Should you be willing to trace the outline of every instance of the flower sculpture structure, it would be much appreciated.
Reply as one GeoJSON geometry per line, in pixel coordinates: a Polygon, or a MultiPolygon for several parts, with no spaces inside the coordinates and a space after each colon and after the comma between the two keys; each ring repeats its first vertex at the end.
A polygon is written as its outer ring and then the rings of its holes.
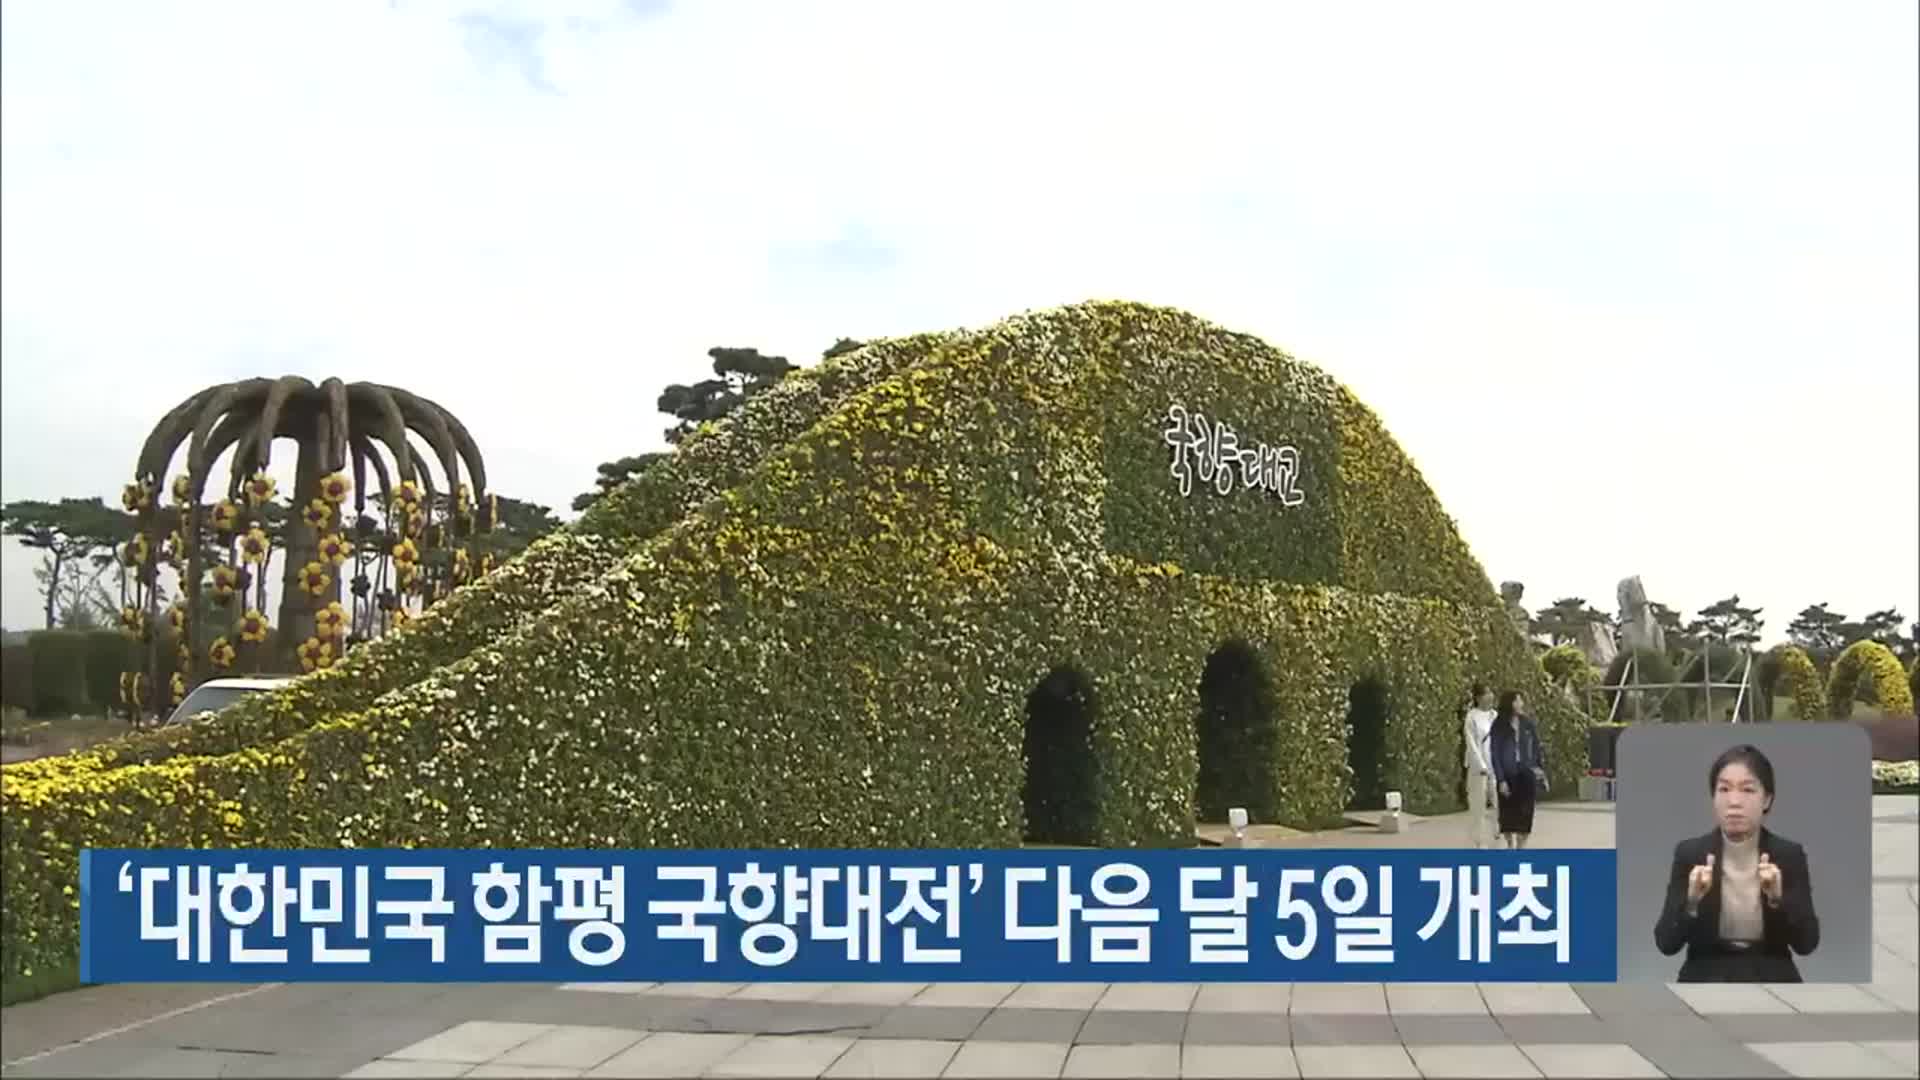
{"type": "MultiPolygon", "coordinates": [[[[135,638],[158,644],[152,627],[163,625],[188,658],[178,669],[189,688],[211,670],[316,669],[336,661],[350,642],[379,636],[393,627],[393,615],[413,597],[429,602],[441,590],[407,590],[430,560],[420,548],[433,527],[455,547],[479,529],[472,492],[488,499],[484,461],[474,440],[457,417],[427,398],[380,383],[253,378],[209,387],[185,399],[158,422],[140,451],[133,479],[122,492],[122,504],[143,526],[118,555],[131,571],[121,623],[135,638]],[[271,471],[276,442],[294,444],[293,484],[288,492],[271,471]],[[278,622],[265,619],[269,570],[280,561],[278,622]],[[161,616],[161,564],[171,568],[180,599],[161,616]],[[390,555],[402,543],[410,545],[404,566],[390,555]],[[339,602],[350,583],[350,607],[339,602]]],[[[148,686],[168,687],[174,647],[143,661],[148,686]]],[[[439,577],[452,580],[451,552],[439,577]]]]}

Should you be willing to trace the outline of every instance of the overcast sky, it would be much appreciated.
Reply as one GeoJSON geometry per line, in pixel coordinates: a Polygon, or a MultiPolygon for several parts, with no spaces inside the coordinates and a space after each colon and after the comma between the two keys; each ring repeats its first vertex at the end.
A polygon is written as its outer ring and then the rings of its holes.
{"type": "MultiPolygon", "coordinates": [[[[687,2],[426,3],[410,0],[7,0],[0,36],[3,345],[0,498],[116,495],[150,426],[178,400],[214,381],[286,373],[393,381],[448,405],[481,440],[495,491],[564,508],[603,460],[661,446],[658,390],[702,375],[710,345],[749,345],[811,363],[833,340],[983,324],[1024,309],[1109,297],[1181,306],[1322,365],[1372,404],[1419,464],[1494,579],[1523,580],[1532,608],[1572,593],[1611,611],[1616,581],[1638,572],[1654,598],[1690,610],[1734,591],[1767,609],[1770,639],[1807,603],[1920,614],[1916,221],[1916,5],[1909,0],[1815,3],[1451,3],[687,2]]],[[[8,544],[0,577],[0,623],[38,625],[32,555],[8,544]]]]}

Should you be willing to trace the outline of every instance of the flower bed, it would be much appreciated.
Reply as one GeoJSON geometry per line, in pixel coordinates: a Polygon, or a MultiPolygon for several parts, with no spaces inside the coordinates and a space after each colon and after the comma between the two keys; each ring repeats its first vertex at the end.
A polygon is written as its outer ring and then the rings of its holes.
{"type": "Polygon", "coordinates": [[[1872,762],[1873,787],[1875,794],[1907,794],[1920,793],[1920,759],[1896,762],[1878,761],[1872,762]]]}

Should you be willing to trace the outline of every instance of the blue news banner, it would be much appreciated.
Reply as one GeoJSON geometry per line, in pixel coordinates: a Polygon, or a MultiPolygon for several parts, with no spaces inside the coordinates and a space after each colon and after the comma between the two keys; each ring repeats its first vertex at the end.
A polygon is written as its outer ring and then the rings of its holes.
{"type": "Polygon", "coordinates": [[[93,850],[81,859],[81,978],[87,982],[237,981],[574,982],[601,981],[1393,981],[1612,981],[1616,978],[1615,855],[1611,850],[1369,851],[1256,849],[655,851],[527,850],[93,850]]]}

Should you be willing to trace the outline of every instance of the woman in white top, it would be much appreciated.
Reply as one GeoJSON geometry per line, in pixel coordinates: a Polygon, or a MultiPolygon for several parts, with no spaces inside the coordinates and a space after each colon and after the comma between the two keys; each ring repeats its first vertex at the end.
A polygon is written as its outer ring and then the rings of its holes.
{"type": "Polygon", "coordinates": [[[1475,683],[1472,689],[1472,701],[1463,718],[1464,765],[1466,772],[1466,795],[1470,842],[1474,848],[1490,847],[1493,841],[1491,808],[1493,783],[1490,777],[1490,732],[1495,715],[1493,694],[1484,684],[1475,683]]]}

